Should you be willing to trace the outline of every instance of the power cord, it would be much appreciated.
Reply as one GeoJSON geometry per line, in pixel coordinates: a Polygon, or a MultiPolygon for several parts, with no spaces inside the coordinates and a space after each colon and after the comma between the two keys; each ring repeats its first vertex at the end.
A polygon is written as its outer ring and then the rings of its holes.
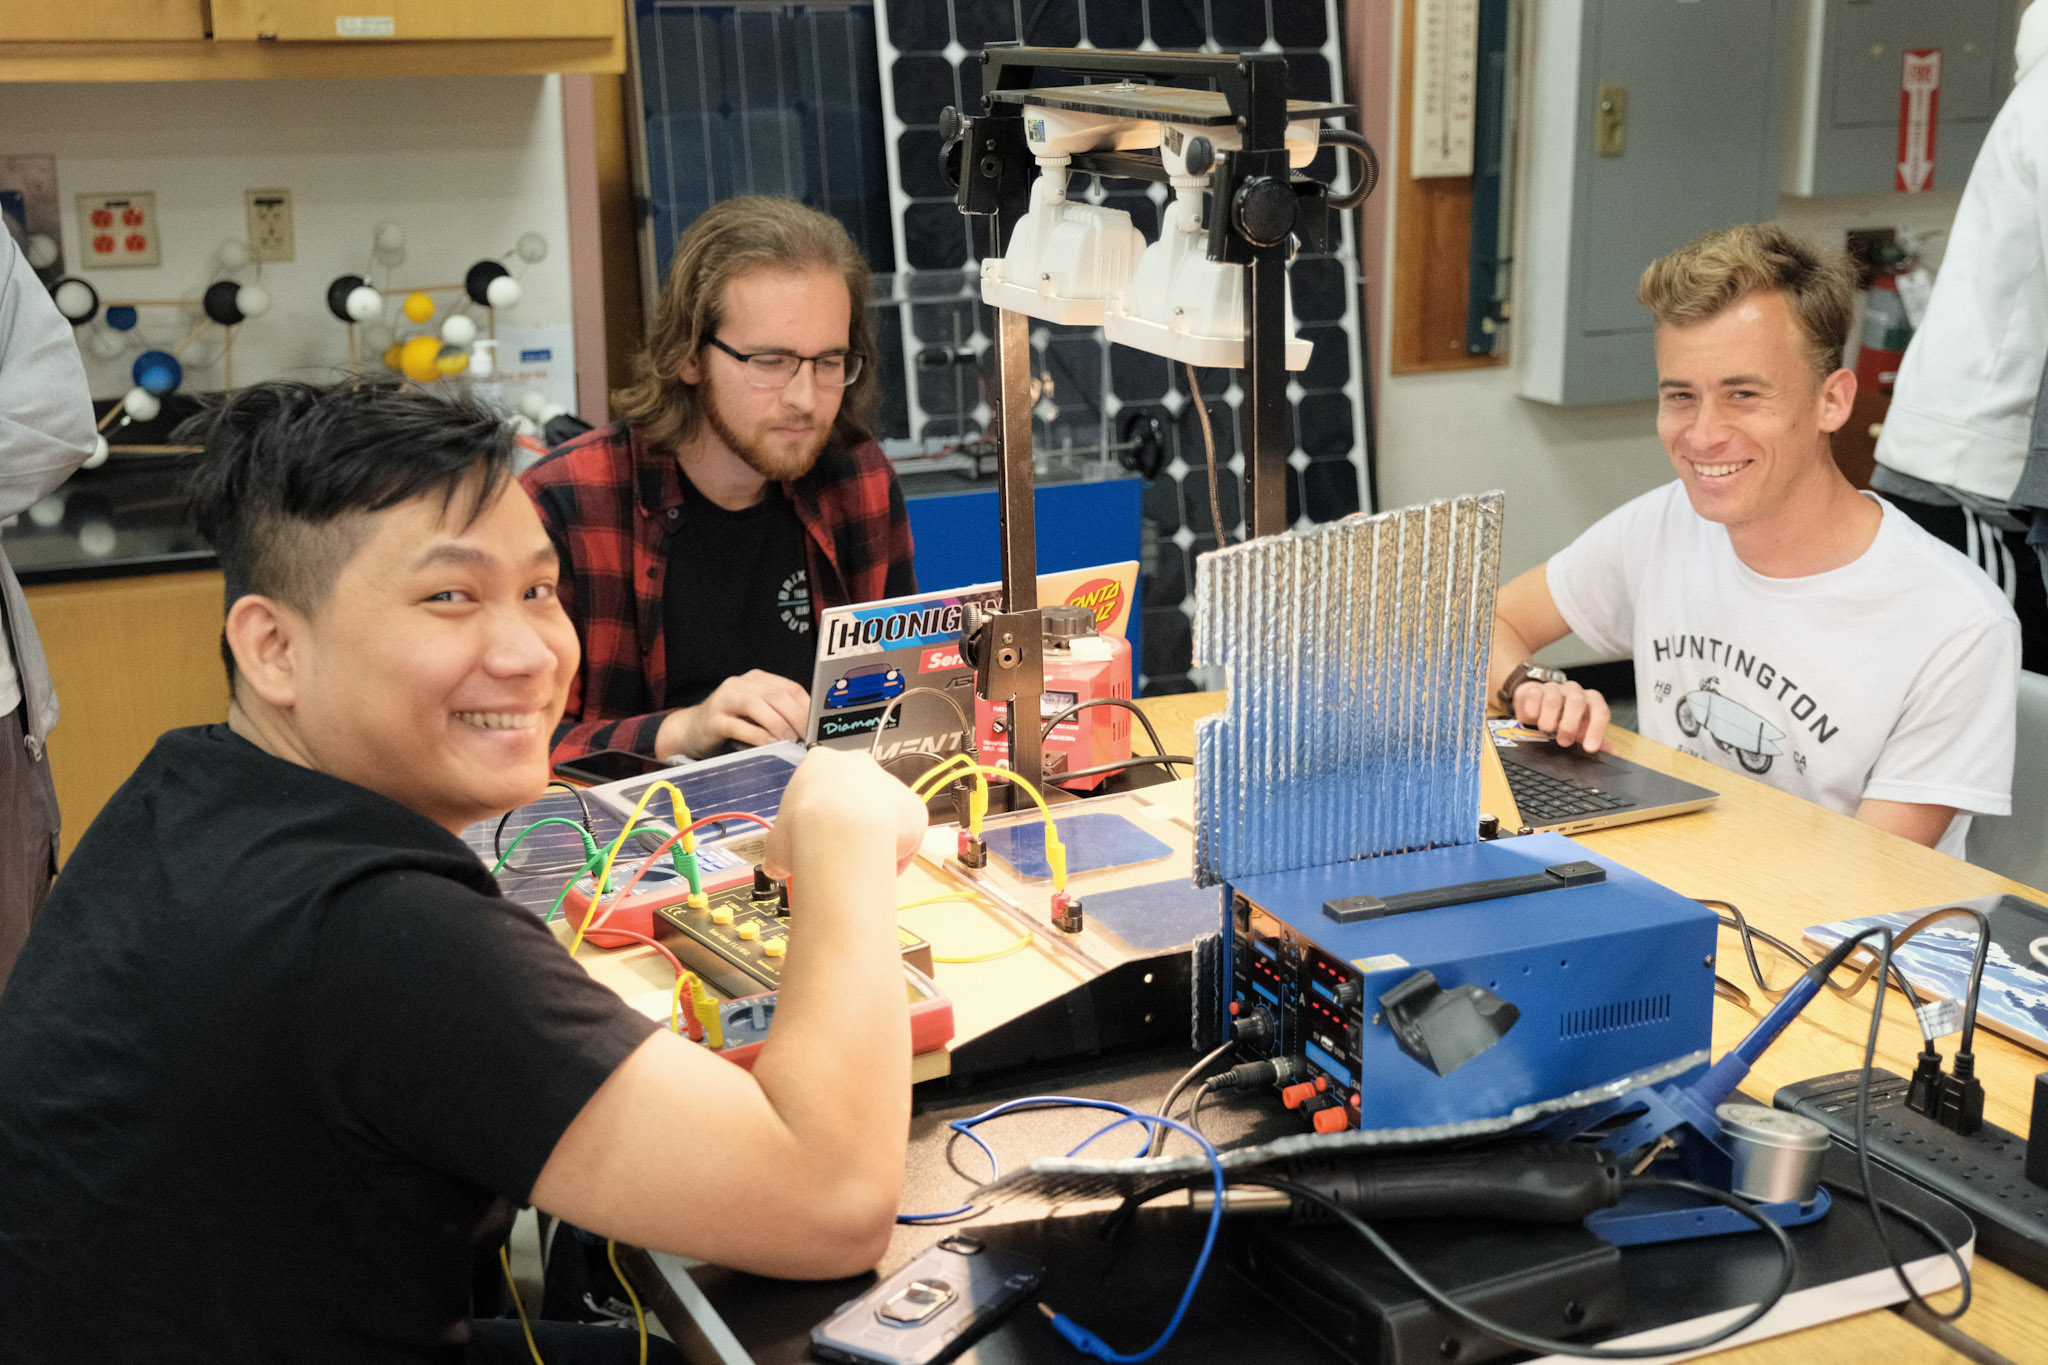
{"type": "MultiPolygon", "coordinates": [[[[1189,1086],[1236,1045],[1235,1038],[1225,1041],[1195,1063],[1173,1083],[1158,1107],[1157,1113],[1170,1116],[1178,1099],[1189,1086]]],[[[1156,1128],[1144,1154],[1148,1157],[1158,1157],[1163,1146],[1167,1130],[1156,1128]]]]}
{"type": "MultiPolygon", "coordinates": [[[[1878,1199],[1867,1142],[1871,1074],[1875,1058],[1885,995],[1881,989],[1874,994],[1861,1072],[1858,1077],[1855,1128],[1857,1165],[1862,1189],[1858,1197],[1866,1206],[1890,1268],[1915,1307],[1940,1322],[1954,1322],[1968,1311],[1974,1295],[1970,1270],[1955,1247],[1926,1221],[1878,1199]],[[1911,1282],[1890,1239],[1882,1216],[1885,1211],[1901,1218],[1940,1248],[1957,1268],[1962,1294],[1956,1309],[1946,1313],[1934,1309],[1911,1282]]],[[[1889,926],[1874,926],[1856,935],[1849,943],[1860,943],[1874,935],[1880,938],[1879,970],[1890,965],[1896,942],[1889,926]]]]}
{"type": "Polygon", "coordinates": [[[890,698],[881,712],[871,736],[869,752],[870,758],[876,758],[881,737],[895,713],[909,697],[922,694],[938,696],[951,706],[960,723],[960,729],[969,753],[974,753],[975,727],[961,702],[946,690],[916,685],[890,698]]]}
{"type": "Polygon", "coordinates": [[[1633,1177],[1623,1181],[1623,1190],[1660,1189],[1689,1194],[1735,1210],[1769,1233],[1780,1249],[1781,1265],[1777,1279],[1762,1300],[1737,1320],[1708,1335],[1689,1341],[1641,1347],[1595,1347],[1549,1340],[1518,1331],[1457,1302],[1427,1278],[1366,1221],[1339,1202],[1313,1187],[1277,1176],[1245,1175],[1237,1183],[1267,1187],[1320,1207],[1368,1243],[1426,1297],[1443,1310],[1481,1330],[1523,1350],[1591,1359],[1626,1360],[1665,1357],[1704,1350],[1729,1340],[1773,1311],[1788,1290],[1796,1268],[1796,1254],[1787,1232],[1739,1196],[1691,1181],[1658,1177],[1633,1177]]]}
{"type": "Polygon", "coordinates": [[[1065,771],[1051,776],[1048,780],[1055,785],[1080,778],[1124,770],[1131,767],[1157,764],[1168,766],[1170,773],[1172,765],[1193,766],[1194,760],[1191,756],[1160,754],[1136,755],[1120,761],[1065,771]]]}
{"type": "MultiPolygon", "coordinates": [[[[1935,1013],[1949,1007],[1947,1002],[1927,1007],[1894,958],[1886,960],[1883,969],[1907,997],[1922,1033],[1923,1046],[1907,1091],[1907,1106],[1965,1137],[1981,1129],[1984,1092],[1974,1073],[1974,1034],[1979,997],[1991,939],[1987,916],[1967,906],[1949,906],[1926,913],[1895,933],[1894,948],[1902,947],[1923,930],[1947,918],[1971,918],[1978,926],[1978,940],[1960,1023],[1960,1037],[1953,1076],[1945,1073],[1931,1021],[1935,1013]]],[[[1753,980],[1768,998],[1776,999],[1784,993],[1765,984],[1751,939],[1759,939],[1793,961],[1810,968],[1813,959],[1766,932],[1750,925],[1738,907],[1724,900],[1701,898],[1698,903],[1729,913],[1721,922],[1739,932],[1753,980]]],[[[1880,971],[1879,962],[1864,949],[1866,960],[1846,988],[1826,981],[1827,988],[1840,999],[1850,1000],[1880,971]]]]}
{"type": "MultiPolygon", "coordinates": [[[[1139,1352],[1120,1352],[1092,1332],[1042,1302],[1039,1307],[1057,1333],[1081,1352],[1114,1365],[1138,1365],[1159,1353],[1176,1334],[1200,1284],[1214,1249],[1225,1205],[1226,1175],[1217,1149],[1185,1125],[1161,1115],[1143,1113],[1111,1101],[1061,1096],[1033,1096],[1006,1102],[971,1117],[950,1121],[947,1127],[978,1145],[990,1162],[993,1181],[1002,1171],[992,1149],[973,1131],[981,1124],[1022,1110],[1052,1107],[1096,1109],[1121,1115],[1116,1121],[1097,1130],[1066,1154],[1073,1157],[1110,1132],[1133,1122],[1156,1132],[1160,1126],[1184,1134],[1196,1142],[1209,1162],[1215,1196],[1200,1252],[1175,1309],[1157,1338],[1139,1352]]],[[[954,1218],[974,1210],[971,1203],[943,1213],[898,1216],[898,1223],[920,1223],[954,1218]]],[[[1150,1132],[1145,1147],[1152,1145],[1150,1132]]]]}
{"type": "MultiPolygon", "coordinates": [[[[1191,764],[1193,760],[1166,756],[1163,744],[1151,719],[1143,710],[1127,699],[1110,697],[1084,699],[1062,710],[1043,725],[1040,738],[1042,742],[1050,737],[1057,726],[1083,711],[1093,707],[1106,706],[1121,708],[1136,716],[1145,731],[1154,751],[1154,760],[1170,764],[1178,763],[1191,764]]],[[[1076,775],[1068,772],[1062,778],[1076,775]]]]}

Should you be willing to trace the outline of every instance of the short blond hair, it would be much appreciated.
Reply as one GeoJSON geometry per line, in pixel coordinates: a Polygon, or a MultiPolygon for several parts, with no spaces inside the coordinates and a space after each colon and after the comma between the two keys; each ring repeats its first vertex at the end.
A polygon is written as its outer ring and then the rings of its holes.
{"type": "Polygon", "coordinates": [[[1707,234],[1653,262],[1642,274],[1637,296],[1661,325],[1686,325],[1707,321],[1738,301],[1757,293],[1781,293],[1802,334],[1808,359],[1821,380],[1841,367],[1859,284],[1857,270],[1844,251],[1814,245],[1773,223],[1736,225],[1707,234]]]}
{"type": "Polygon", "coordinates": [[[739,196],[719,203],[702,213],[680,237],[645,349],[633,358],[633,382],[613,395],[613,411],[657,449],[674,450],[696,435],[702,419],[703,399],[680,375],[681,366],[698,355],[722,323],[726,286],[735,278],[760,270],[796,271],[820,267],[844,280],[851,304],[848,351],[866,361],[860,377],[847,389],[835,422],[835,434],[852,445],[869,439],[871,418],[879,397],[876,356],[867,319],[871,272],[866,259],[838,220],[788,199],[764,196],[739,196]]]}

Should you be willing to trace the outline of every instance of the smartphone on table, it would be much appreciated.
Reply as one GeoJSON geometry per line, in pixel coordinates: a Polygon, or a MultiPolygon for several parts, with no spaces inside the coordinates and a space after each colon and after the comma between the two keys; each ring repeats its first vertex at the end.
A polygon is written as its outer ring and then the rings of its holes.
{"type": "Polygon", "coordinates": [[[1034,1257],[985,1245],[976,1238],[957,1235],[945,1238],[841,1308],[812,1330],[812,1354],[820,1359],[856,1365],[935,1365],[951,1359],[1039,1291],[1045,1268],[1034,1257]]]}

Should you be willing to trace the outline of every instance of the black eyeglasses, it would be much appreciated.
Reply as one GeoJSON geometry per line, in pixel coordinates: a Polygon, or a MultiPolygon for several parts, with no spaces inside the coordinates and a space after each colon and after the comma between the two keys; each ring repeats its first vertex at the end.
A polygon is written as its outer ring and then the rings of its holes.
{"type": "Polygon", "coordinates": [[[784,352],[767,351],[748,354],[740,353],[714,335],[708,338],[709,344],[742,363],[746,368],[748,382],[754,387],[764,389],[780,389],[792,382],[803,365],[810,363],[817,384],[828,387],[846,387],[852,385],[861,374],[863,357],[856,353],[841,351],[806,357],[784,352]]]}

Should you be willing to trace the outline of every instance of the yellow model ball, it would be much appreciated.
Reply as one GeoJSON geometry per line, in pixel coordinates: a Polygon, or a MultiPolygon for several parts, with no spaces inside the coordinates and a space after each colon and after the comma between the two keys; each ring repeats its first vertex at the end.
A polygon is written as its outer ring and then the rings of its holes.
{"type": "Polygon", "coordinates": [[[408,319],[415,323],[426,323],[434,314],[434,305],[432,299],[425,292],[413,292],[406,297],[403,304],[403,312],[408,319]]]}
{"type": "Polygon", "coordinates": [[[436,361],[436,368],[441,375],[450,376],[460,373],[467,369],[469,362],[467,353],[453,347],[444,347],[438,355],[436,361]]]}
{"type": "Polygon", "coordinates": [[[385,366],[390,369],[396,371],[402,369],[402,349],[399,344],[394,343],[382,352],[382,359],[385,366]]]}
{"type": "Polygon", "coordinates": [[[402,345],[400,368],[407,378],[422,383],[432,382],[440,376],[437,361],[442,344],[438,338],[432,335],[411,338],[402,345]]]}

